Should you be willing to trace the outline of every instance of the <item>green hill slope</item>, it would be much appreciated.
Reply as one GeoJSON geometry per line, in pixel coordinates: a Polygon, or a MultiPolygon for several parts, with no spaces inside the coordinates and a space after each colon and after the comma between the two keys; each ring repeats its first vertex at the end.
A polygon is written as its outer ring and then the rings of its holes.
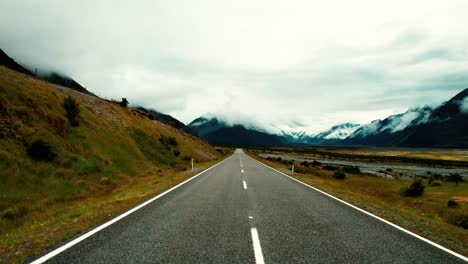
{"type": "MultiPolygon", "coordinates": [[[[48,222],[44,220],[45,216],[53,218],[61,214],[75,214],[77,209],[64,208],[73,204],[92,204],[96,201],[109,200],[115,193],[127,198],[127,189],[133,191],[135,196],[141,197],[157,190],[169,187],[184,177],[170,177],[189,168],[190,161],[193,157],[196,163],[219,159],[221,155],[211,146],[199,139],[182,131],[149,118],[145,113],[132,109],[123,107],[118,103],[105,100],[33,78],[0,66],[0,255],[4,257],[9,254],[35,253],[44,246],[58,239],[39,238],[46,240],[38,243],[29,241],[26,235],[37,238],[38,234],[52,231],[45,229],[25,230],[23,226],[31,226],[31,222],[42,222],[47,226],[48,222]],[[69,123],[63,103],[69,96],[78,104],[79,112],[77,120],[79,125],[75,127],[69,123]],[[137,192],[139,186],[146,186],[146,180],[150,180],[153,188],[142,194],[137,192]],[[20,249],[24,243],[34,244],[33,248],[20,249]]],[[[81,214],[93,214],[83,208],[81,214]]],[[[76,228],[74,232],[87,227],[83,225],[76,228]]],[[[56,235],[66,237],[68,232],[56,235]]],[[[104,218],[109,216],[100,216],[94,219],[104,218]]],[[[113,208],[109,214],[116,212],[113,208]]],[[[132,201],[124,205],[130,206],[132,201]]]]}

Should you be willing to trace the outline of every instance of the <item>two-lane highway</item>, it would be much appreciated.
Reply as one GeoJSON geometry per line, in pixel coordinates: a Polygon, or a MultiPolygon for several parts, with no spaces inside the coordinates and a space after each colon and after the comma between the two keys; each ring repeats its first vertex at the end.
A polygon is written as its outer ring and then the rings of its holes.
{"type": "Polygon", "coordinates": [[[457,256],[434,246],[379,220],[291,179],[247,156],[241,149],[221,163],[161,197],[72,246],[63,245],[37,262],[60,263],[466,263],[462,256],[457,256]]]}

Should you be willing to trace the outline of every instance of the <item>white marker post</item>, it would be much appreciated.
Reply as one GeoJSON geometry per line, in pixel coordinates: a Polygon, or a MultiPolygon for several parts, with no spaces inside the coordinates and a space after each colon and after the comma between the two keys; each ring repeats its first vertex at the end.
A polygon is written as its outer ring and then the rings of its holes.
{"type": "Polygon", "coordinates": [[[191,162],[192,172],[194,169],[194,161],[192,157],[191,162]]]}
{"type": "Polygon", "coordinates": [[[294,172],[294,163],[292,166],[292,170],[291,168],[293,174],[294,172]]]}

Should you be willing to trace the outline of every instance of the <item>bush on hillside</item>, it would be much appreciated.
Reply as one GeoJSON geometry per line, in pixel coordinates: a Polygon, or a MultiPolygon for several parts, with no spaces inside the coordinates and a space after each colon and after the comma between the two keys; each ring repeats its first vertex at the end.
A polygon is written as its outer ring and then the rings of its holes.
{"type": "Polygon", "coordinates": [[[175,157],[179,157],[180,153],[181,154],[179,150],[174,150],[173,153],[175,157]]]}
{"type": "Polygon", "coordinates": [[[75,127],[80,125],[77,119],[80,112],[79,106],[77,102],[72,98],[70,97],[68,97],[64,99],[63,106],[66,111],[66,117],[69,121],[72,127],[73,126],[75,127]]]}
{"type": "Polygon", "coordinates": [[[122,101],[120,103],[121,106],[125,108],[127,107],[129,103],[127,99],[126,98],[122,98],[122,101]]]}
{"type": "Polygon", "coordinates": [[[175,137],[171,136],[161,136],[163,137],[159,138],[159,142],[165,146],[170,148],[170,146],[176,147],[177,145],[178,147],[178,143],[175,137]]]}
{"type": "Polygon", "coordinates": [[[28,155],[34,160],[41,161],[50,161],[54,160],[57,155],[56,154],[52,148],[47,142],[40,140],[35,140],[29,147],[28,145],[27,151],[28,155]]]}
{"type": "Polygon", "coordinates": [[[417,179],[416,179],[407,187],[402,190],[402,193],[405,195],[403,196],[412,197],[418,197],[422,196],[424,192],[425,186],[422,181],[423,180],[419,178],[417,179]]]}
{"type": "Polygon", "coordinates": [[[18,220],[19,219],[27,215],[28,213],[28,208],[21,206],[16,205],[7,209],[2,212],[2,218],[12,221],[18,220]]]}

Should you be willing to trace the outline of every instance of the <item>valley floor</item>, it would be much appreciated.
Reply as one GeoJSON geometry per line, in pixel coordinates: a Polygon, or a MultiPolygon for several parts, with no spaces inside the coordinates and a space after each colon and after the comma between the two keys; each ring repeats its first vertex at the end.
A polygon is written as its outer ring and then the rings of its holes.
{"type": "MultiPolygon", "coordinates": [[[[417,234],[463,255],[468,256],[468,232],[467,228],[468,218],[468,182],[461,182],[457,184],[454,182],[442,181],[440,186],[430,186],[428,178],[422,181],[426,185],[424,194],[420,197],[406,197],[402,195],[401,190],[411,184],[411,180],[397,177],[391,178],[377,177],[362,173],[345,173],[347,177],[343,180],[332,178],[336,168],[326,168],[326,164],[317,164],[313,166],[311,161],[307,164],[301,163],[305,159],[299,160],[283,159],[292,153],[283,153],[276,151],[275,154],[284,158],[279,159],[263,155],[265,150],[255,149],[248,152],[250,156],[291,176],[301,181],[311,185],[409,230],[417,234]],[[455,202],[454,206],[448,206],[449,201],[455,202]],[[293,163],[295,167],[295,173],[291,172],[293,163]],[[260,155],[269,159],[263,158],[260,155]]],[[[315,159],[319,157],[310,155],[315,159]]]]}

